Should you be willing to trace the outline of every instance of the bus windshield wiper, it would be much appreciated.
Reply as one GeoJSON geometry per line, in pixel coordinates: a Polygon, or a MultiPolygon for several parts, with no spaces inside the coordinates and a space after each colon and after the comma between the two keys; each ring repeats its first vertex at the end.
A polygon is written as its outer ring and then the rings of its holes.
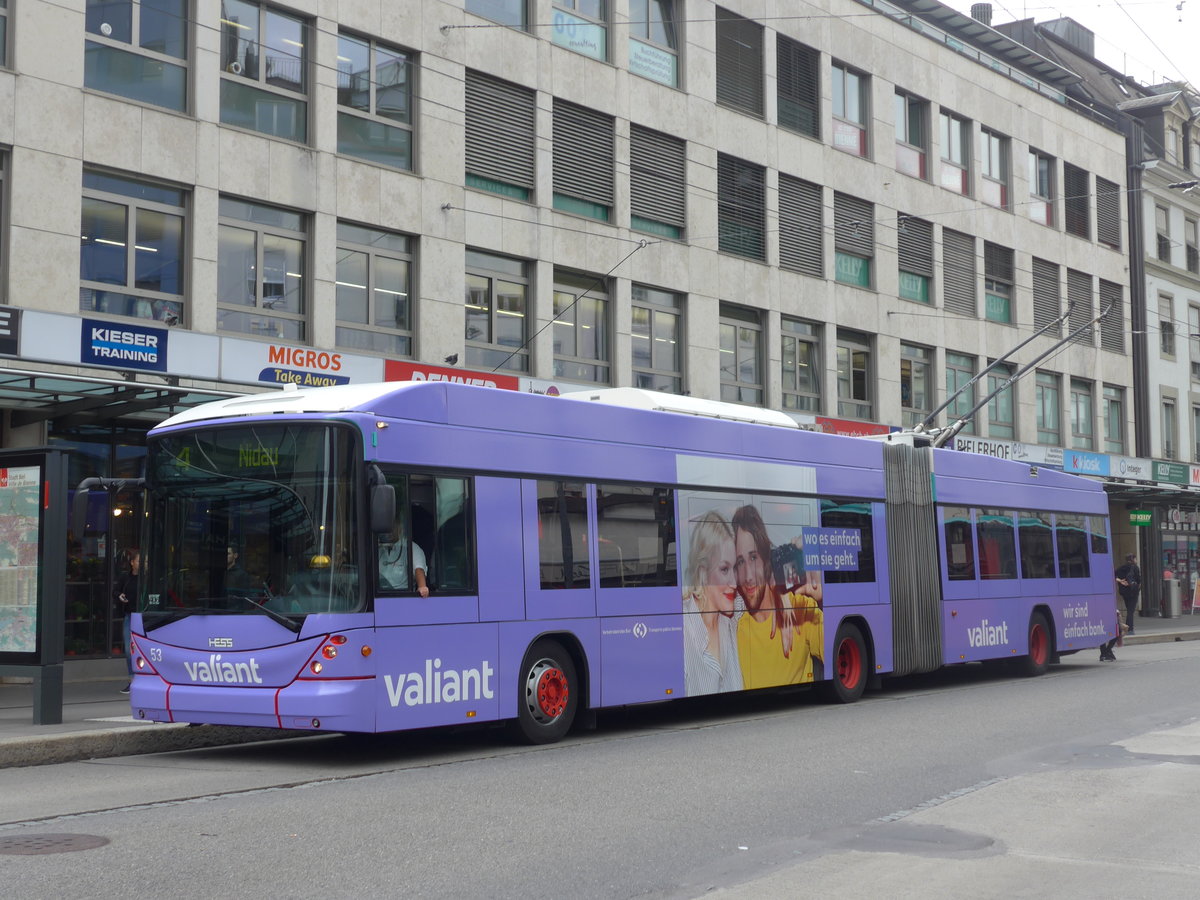
{"type": "MultiPolygon", "coordinates": [[[[282,625],[295,633],[299,633],[302,626],[289,617],[270,608],[247,595],[237,594],[230,594],[233,596],[246,601],[266,614],[274,621],[282,625]]],[[[275,598],[265,580],[262,585],[268,602],[272,602],[275,598]]]]}

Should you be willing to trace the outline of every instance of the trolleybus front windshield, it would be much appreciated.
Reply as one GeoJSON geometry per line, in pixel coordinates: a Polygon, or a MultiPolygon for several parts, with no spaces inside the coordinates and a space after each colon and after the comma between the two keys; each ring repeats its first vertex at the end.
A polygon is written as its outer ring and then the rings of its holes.
{"type": "Polygon", "coordinates": [[[263,614],[297,631],[305,614],[360,610],[364,601],[359,586],[355,474],[357,470],[354,434],[350,428],[327,423],[251,424],[174,433],[150,441],[147,476],[149,526],[143,564],[140,606],[148,629],[193,614],[263,614]]]}

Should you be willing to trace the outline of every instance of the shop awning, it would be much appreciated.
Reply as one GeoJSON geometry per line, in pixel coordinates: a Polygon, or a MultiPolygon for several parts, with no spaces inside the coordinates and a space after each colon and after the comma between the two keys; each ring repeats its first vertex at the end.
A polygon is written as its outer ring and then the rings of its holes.
{"type": "Polygon", "coordinates": [[[76,376],[0,367],[0,408],[11,409],[11,426],[19,427],[53,419],[60,426],[107,423],[115,419],[132,419],[153,425],[181,410],[219,399],[235,396],[235,392],[199,389],[179,386],[168,379],[161,382],[76,376]]]}

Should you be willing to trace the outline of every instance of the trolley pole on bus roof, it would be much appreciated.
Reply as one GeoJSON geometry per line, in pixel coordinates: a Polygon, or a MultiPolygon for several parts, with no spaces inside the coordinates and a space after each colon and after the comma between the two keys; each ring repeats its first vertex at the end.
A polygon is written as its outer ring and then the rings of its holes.
{"type": "MultiPolygon", "coordinates": [[[[1098,315],[1057,341],[1031,361],[1022,366],[963,415],[949,425],[931,432],[933,447],[944,447],[971,421],[975,414],[997,396],[1030,371],[1042,361],[1109,314],[1113,307],[1112,303],[1098,315]]],[[[1064,316],[1031,337],[1008,353],[1005,358],[1049,328],[1063,320],[1064,316]]],[[[917,427],[914,431],[925,432],[925,427],[932,417],[949,405],[949,400],[917,427]]],[[[953,395],[956,397],[968,386],[978,380],[978,376],[953,395]]]]}

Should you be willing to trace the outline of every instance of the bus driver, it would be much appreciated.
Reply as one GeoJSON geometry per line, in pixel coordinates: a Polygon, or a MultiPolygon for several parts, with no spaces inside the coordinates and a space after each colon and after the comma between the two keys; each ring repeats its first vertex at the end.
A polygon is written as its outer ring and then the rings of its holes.
{"type": "Polygon", "coordinates": [[[427,564],[424,552],[418,544],[408,541],[405,535],[403,522],[398,520],[395,527],[395,539],[390,543],[380,543],[378,551],[380,588],[395,590],[410,590],[408,573],[409,549],[411,544],[413,570],[418,594],[425,599],[430,595],[426,580],[427,564]]]}

